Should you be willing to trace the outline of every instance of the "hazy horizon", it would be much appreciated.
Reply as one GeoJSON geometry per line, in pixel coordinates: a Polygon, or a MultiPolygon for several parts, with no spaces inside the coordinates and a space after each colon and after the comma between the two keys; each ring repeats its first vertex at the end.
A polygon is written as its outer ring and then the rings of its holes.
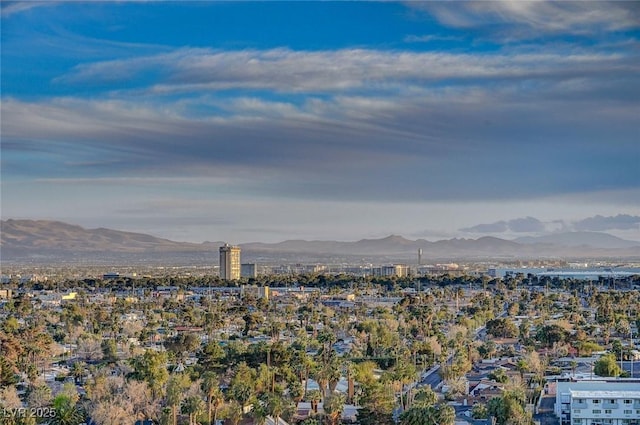
{"type": "Polygon", "coordinates": [[[492,2],[186,2],[2,2],[2,111],[1,178],[2,218],[59,220],[89,228],[101,227],[138,232],[178,241],[278,242],[289,239],[350,241],[398,234],[409,239],[430,239],[537,236],[562,231],[602,231],[629,240],[640,241],[640,56],[640,9],[627,2],[492,2]]]}
{"type": "MultiPolygon", "coordinates": [[[[518,241],[530,238],[541,238],[575,234],[594,234],[609,235],[626,241],[640,244],[640,240],[626,238],[614,235],[620,232],[591,229],[580,229],[590,222],[597,222],[598,217],[586,219],[571,226],[565,226],[554,231],[522,231],[516,236],[495,235],[496,231],[491,233],[490,228],[500,225],[524,221],[524,219],[502,223],[482,224],[475,226],[481,228],[488,228],[482,235],[468,235],[460,237],[431,237],[417,236],[413,237],[401,234],[388,233],[373,237],[337,238],[304,238],[293,236],[275,240],[242,240],[213,238],[200,240],[188,240],[174,239],[134,229],[111,228],[103,226],[84,226],[77,223],[43,219],[25,219],[7,218],[2,221],[15,220],[15,221],[26,220],[41,221],[55,223],[60,223],[64,225],[79,226],[85,230],[90,231],[103,229],[121,232],[128,232],[146,235],[163,239],[167,239],[173,242],[198,244],[215,243],[229,243],[233,245],[239,245],[257,243],[274,244],[291,241],[320,242],[356,242],[366,240],[381,240],[389,238],[398,237],[411,241],[424,240],[428,242],[435,242],[451,240],[478,240],[485,237],[493,237],[508,241],[518,241]]],[[[610,222],[614,219],[620,222],[619,217],[599,217],[606,222],[610,222]]],[[[635,220],[635,217],[629,217],[635,220]]]]}

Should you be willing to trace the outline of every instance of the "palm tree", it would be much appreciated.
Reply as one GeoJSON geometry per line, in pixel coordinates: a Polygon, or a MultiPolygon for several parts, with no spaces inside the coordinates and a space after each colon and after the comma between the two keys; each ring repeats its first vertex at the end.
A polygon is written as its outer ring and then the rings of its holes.
{"type": "Polygon", "coordinates": [[[279,423],[280,416],[284,413],[285,409],[285,405],[284,401],[280,395],[273,393],[268,396],[266,406],[267,412],[273,417],[275,421],[275,425],[278,425],[279,423]]]}
{"type": "Polygon", "coordinates": [[[337,355],[333,355],[328,365],[328,375],[327,373],[328,381],[328,388],[330,394],[334,392],[342,376],[343,362],[342,358],[338,357],[337,355]]]}
{"type": "Polygon", "coordinates": [[[400,425],[453,425],[455,421],[455,411],[453,407],[445,404],[443,404],[436,406],[414,407],[401,414],[400,421],[400,425]]]}
{"type": "Polygon", "coordinates": [[[86,363],[79,361],[77,361],[72,364],[71,374],[74,378],[76,384],[82,384],[82,380],[85,375],[85,373],[86,363]]]}
{"type": "Polygon", "coordinates": [[[84,420],[84,413],[81,408],[68,397],[63,395],[58,395],[53,402],[53,408],[55,413],[49,423],[49,425],[76,425],[82,423],[84,420]]]}
{"type": "Polygon", "coordinates": [[[351,361],[347,361],[345,364],[345,368],[347,380],[347,396],[346,403],[353,403],[354,399],[355,391],[355,381],[354,379],[356,371],[355,364],[351,361]]]}
{"type": "Polygon", "coordinates": [[[572,376],[575,376],[575,372],[577,368],[578,364],[575,360],[572,360],[570,363],[571,368],[572,372],[572,376]]]}
{"type": "Polygon", "coordinates": [[[238,401],[232,400],[226,407],[225,411],[225,415],[226,419],[230,421],[232,425],[236,425],[242,420],[243,416],[243,408],[238,401]]]}
{"type": "Polygon", "coordinates": [[[529,371],[529,365],[525,359],[523,358],[522,358],[517,361],[516,368],[519,372],[521,377],[521,380],[524,380],[524,373],[528,371],[529,371]]]}
{"type": "Polygon", "coordinates": [[[203,374],[201,387],[207,398],[207,414],[209,424],[215,424],[219,407],[224,401],[224,397],[220,388],[217,373],[210,371],[208,371],[203,374]]]}
{"type": "Polygon", "coordinates": [[[322,394],[319,390],[312,390],[307,393],[307,395],[305,399],[309,401],[311,405],[311,414],[316,414],[317,410],[318,402],[322,400],[323,395],[322,394]]]}
{"type": "Polygon", "coordinates": [[[184,389],[188,387],[189,377],[185,375],[179,374],[174,374],[169,378],[166,391],[167,405],[171,407],[172,411],[173,425],[177,425],[177,415],[178,407],[181,403],[184,396],[184,389]]]}
{"type": "Polygon", "coordinates": [[[334,393],[325,399],[323,406],[324,411],[330,425],[337,425],[340,421],[342,414],[344,406],[345,399],[345,395],[341,393],[334,393]]]}
{"type": "Polygon", "coordinates": [[[308,355],[306,351],[307,347],[305,342],[300,349],[297,349],[292,356],[292,360],[291,365],[293,369],[297,375],[299,380],[301,384],[304,384],[303,397],[305,399],[308,389],[308,383],[310,371],[314,366],[314,362],[311,356],[308,355]]]}
{"type": "Polygon", "coordinates": [[[453,425],[455,421],[455,409],[451,406],[443,404],[438,407],[437,413],[438,423],[440,425],[453,425]]]}
{"type": "Polygon", "coordinates": [[[414,398],[414,402],[412,403],[410,407],[424,407],[433,406],[437,402],[438,398],[437,394],[432,390],[430,386],[426,386],[419,389],[414,398]]]}
{"type": "Polygon", "coordinates": [[[258,400],[253,404],[251,412],[251,416],[253,417],[254,423],[256,425],[265,425],[268,414],[265,404],[258,400]]]}
{"type": "Polygon", "coordinates": [[[426,407],[414,407],[402,413],[400,417],[400,425],[439,425],[437,416],[437,412],[434,406],[428,406],[426,407]]]}
{"type": "Polygon", "coordinates": [[[188,414],[189,418],[189,425],[197,425],[197,417],[204,409],[204,402],[200,397],[196,396],[190,396],[183,401],[181,406],[181,410],[183,414],[188,414]]]}

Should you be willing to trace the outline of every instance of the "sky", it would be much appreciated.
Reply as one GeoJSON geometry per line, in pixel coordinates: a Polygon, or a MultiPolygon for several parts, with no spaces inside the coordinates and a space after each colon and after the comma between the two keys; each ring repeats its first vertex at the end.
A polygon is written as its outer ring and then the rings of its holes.
{"type": "Polygon", "coordinates": [[[59,220],[92,228],[102,227],[146,233],[179,241],[275,242],[289,239],[350,240],[398,235],[431,240],[496,236],[506,239],[564,231],[604,231],[627,239],[640,240],[640,2],[453,1],[449,2],[54,2],[1,2],[1,218],[59,220]]]}

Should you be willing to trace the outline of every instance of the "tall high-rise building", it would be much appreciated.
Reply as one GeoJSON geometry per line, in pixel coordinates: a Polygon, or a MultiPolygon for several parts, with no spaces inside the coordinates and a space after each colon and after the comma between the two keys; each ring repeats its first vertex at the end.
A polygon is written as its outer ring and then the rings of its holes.
{"type": "Polygon", "coordinates": [[[240,256],[241,250],[239,247],[226,244],[219,248],[219,268],[220,278],[226,280],[238,280],[241,276],[241,265],[240,256]]]}

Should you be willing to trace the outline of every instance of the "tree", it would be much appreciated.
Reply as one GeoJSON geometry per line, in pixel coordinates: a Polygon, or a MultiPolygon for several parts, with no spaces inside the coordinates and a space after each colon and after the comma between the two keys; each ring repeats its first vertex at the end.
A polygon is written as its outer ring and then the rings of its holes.
{"type": "Polygon", "coordinates": [[[83,422],[85,416],[83,411],[74,400],[65,395],[58,395],[53,402],[53,408],[55,413],[48,423],[51,425],[77,425],[83,422]]]}
{"type": "Polygon", "coordinates": [[[453,425],[455,421],[455,411],[453,407],[445,404],[441,404],[436,406],[417,407],[413,407],[401,414],[400,419],[400,425],[453,425]]]}
{"type": "Polygon", "coordinates": [[[296,373],[301,384],[304,384],[303,389],[303,393],[302,397],[305,398],[308,390],[308,380],[310,372],[314,366],[314,362],[311,356],[308,355],[306,351],[307,348],[305,343],[301,348],[296,350],[292,355],[291,364],[294,371],[296,373]]]}
{"type": "Polygon", "coordinates": [[[256,376],[255,371],[248,367],[246,363],[243,362],[238,365],[236,372],[231,382],[229,390],[229,397],[233,400],[237,401],[240,405],[242,409],[251,398],[253,394],[253,386],[252,384],[255,380],[256,376]]]}
{"type": "Polygon", "coordinates": [[[575,376],[575,373],[578,366],[578,364],[575,360],[571,360],[570,363],[571,370],[572,372],[572,376],[576,377],[575,376]]]}
{"type": "Polygon", "coordinates": [[[431,406],[435,405],[438,400],[437,394],[432,390],[430,386],[421,387],[416,394],[413,402],[412,407],[424,407],[431,406]]]}
{"type": "Polygon", "coordinates": [[[595,342],[591,341],[581,341],[577,343],[577,347],[579,351],[580,354],[585,356],[589,356],[594,352],[603,351],[604,349],[605,348],[595,342]]]}
{"type": "Polygon", "coordinates": [[[60,390],[56,396],[63,396],[69,399],[72,404],[77,403],[80,397],[76,385],[72,382],[65,382],[60,390]]]}
{"type": "Polygon", "coordinates": [[[358,413],[358,421],[362,424],[380,425],[384,424],[393,423],[392,413],[395,403],[395,398],[393,392],[388,388],[379,382],[376,381],[368,385],[362,385],[363,391],[361,406],[362,406],[358,413]]]}
{"type": "Polygon", "coordinates": [[[157,417],[159,412],[159,400],[153,398],[149,387],[146,382],[131,380],[126,383],[123,397],[129,401],[135,419],[148,419],[157,417]]]}
{"type": "Polygon", "coordinates": [[[12,386],[18,382],[18,376],[15,369],[14,365],[5,358],[0,356],[0,388],[12,386]]]}
{"type": "Polygon", "coordinates": [[[442,404],[437,407],[437,416],[439,425],[453,425],[455,421],[455,410],[453,407],[446,404],[442,404]]]}
{"type": "Polygon", "coordinates": [[[342,414],[344,406],[345,400],[345,395],[341,393],[333,393],[324,400],[323,406],[324,410],[327,420],[327,425],[337,425],[340,421],[342,414]]]}
{"type": "Polygon", "coordinates": [[[16,317],[10,316],[12,317],[8,317],[3,323],[2,326],[2,330],[7,333],[10,334],[16,334],[20,327],[19,321],[18,321],[16,317]]]}
{"type": "Polygon", "coordinates": [[[485,404],[477,403],[479,404],[474,404],[472,408],[472,418],[475,419],[485,419],[488,417],[488,413],[487,408],[485,404]]]}
{"type": "Polygon", "coordinates": [[[51,400],[51,390],[47,384],[43,383],[42,384],[32,388],[30,390],[27,397],[27,403],[29,407],[34,408],[43,407],[48,406],[51,400]]]}
{"type": "Polygon", "coordinates": [[[179,361],[183,361],[187,353],[195,351],[199,347],[200,343],[199,337],[194,333],[181,333],[167,340],[164,345],[168,351],[174,354],[179,361]]]}
{"type": "Polygon", "coordinates": [[[622,371],[616,361],[614,354],[609,353],[602,356],[595,362],[594,367],[594,373],[599,376],[608,377],[616,377],[621,375],[622,371]]]}
{"type": "Polygon", "coordinates": [[[266,404],[266,408],[269,415],[273,417],[275,421],[275,425],[279,425],[279,420],[282,415],[286,411],[287,407],[286,403],[282,396],[278,394],[274,393],[270,393],[267,398],[266,404]]]}
{"type": "Polygon", "coordinates": [[[217,419],[218,410],[224,401],[224,397],[222,392],[220,389],[218,377],[213,371],[208,371],[203,374],[202,379],[201,387],[207,398],[207,412],[208,422],[210,425],[215,423],[217,419]]]}
{"type": "Polygon", "coordinates": [[[428,406],[424,407],[413,407],[408,410],[404,412],[400,415],[400,425],[439,425],[436,417],[435,410],[433,406],[428,406]]]}
{"type": "Polygon", "coordinates": [[[9,409],[22,408],[23,406],[22,402],[19,396],[18,391],[15,387],[8,387],[0,390],[0,407],[9,409]]]}
{"type": "Polygon", "coordinates": [[[181,405],[181,409],[182,413],[187,414],[189,418],[189,425],[197,425],[197,416],[204,411],[204,403],[202,399],[198,396],[193,395],[188,397],[183,401],[181,405]]]}
{"type": "Polygon", "coordinates": [[[373,410],[369,407],[362,407],[358,410],[357,417],[357,423],[360,425],[394,425],[395,423],[391,413],[377,411],[373,410]]]}
{"type": "Polygon", "coordinates": [[[491,359],[495,353],[496,353],[497,349],[495,342],[491,340],[484,342],[479,348],[478,346],[478,351],[482,358],[485,359],[491,359]]]}
{"type": "Polygon", "coordinates": [[[492,335],[497,338],[499,337],[506,338],[512,338],[518,336],[519,331],[517,327],[513,322],[508,319],[504,318],[497,318],[488,321],[486,325],[486,330],[488,334],[492,335]]]}
{"type": "Polygon", "coordinates": [[[524,409],[524,395],[517,391],[504,391],[502,397],[493,397],[487,404],[487,409],[488,415],[494,417],[496,420],[496,425],[532,425],[533,421],[531,417],[524,409]]]}
{"type": "Polygon", "coordinates": [[[307,393],[306,400],[310,401],[311,409],[311,414],[317,414],[318,412],[318,405],[320,401],[321,401],[323,396],[321,392],[318,390],[313,389],[315,390],[311,390],[307,393]]]}
{"type": "Polygon", "coordinates": [[[558,324],[551,324],[549,325],[545,325],[541,327],[537,331],[536,336],[539,341],[546,347],[552,347],[556,343],[564,342],[567,338],[568,332],[558,324]]]}
{"type": "Polygon", "coordinates": [[[267,408],[264,402],[258,400],[258,401],[253,404],[251,411],[251,415],[254,421],[254,425],[264,425],[269,415],[267,408]]]}
{"type": "Polygon", "coordinates": [[[114,363],[118,361],[117,349],[117,345],[115,339],[106,339],[101,342],[101,348],[104,360],[108,363],[114,363]]]}
{"type": "Polygon", "coordinates": [[[234,400],[226,405],[222,416],[228,420],[232,425],[236,425],[242,420],[243,414],[243,409],[241,404],[234,400]]]}
{"type": "Polygon", "coordinates": [[[144,354],[133,359],[131,362],[134,369],[134,376],[138,379],[147,381],[152,391],[154,397],[158,396],[162,387],[167,380],[169,376],[167,368],[167,356],[165,352],[158,352],[150,350],[146,350],[144,354]]]}
{"type": "Polygon", "coordinates": [[[225,352],[217,341],[210,341],[197,353],[198,365],[205,371],[210,371],[221,372],[225,367],[223,363],[225,356],[225,352]]]}
{"type": "Polygon", "coordinates": [[[178,374],[172,374],[167,383],[166,395],[167,405],[171,407],[173,419],[173,425],[177,425],[177,412],[183,398],[185,389],[189,387],[190,382],[188,375],[178,374]]]}
{"type": "Polygon", "coordinates": [[[77,361],[73,363],[71,370],[71,374],[74,378],[75,383],[80,385],[83,383],[83,379],[86,374],[86,363],[85,363],[81,361],[77,361]]]}
{"type": "Polygon", "coordinates": [[[517,362],[516,364],[516,368],[519,372],[522,380],[524,380],[524,373],[529,371],[529,366],[527,362],[524,358],[520,358],[517,362]]]}

